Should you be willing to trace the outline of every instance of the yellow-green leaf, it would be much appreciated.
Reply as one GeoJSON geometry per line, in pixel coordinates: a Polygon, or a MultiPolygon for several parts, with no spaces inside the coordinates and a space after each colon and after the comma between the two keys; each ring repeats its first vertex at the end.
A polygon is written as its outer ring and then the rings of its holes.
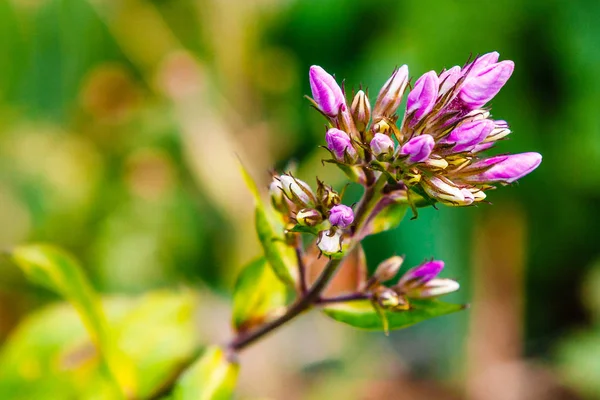
{"type": "Polygon", "coordinates": [[[264,257],[261,257],[247,265],[240,274],[236,283],[234,291],[233,304],[233,324],[237,331],[241,331],[246,330],[256,325],[261,323],[269,316],[285,305],[286,299],[286,287],[276,276],[264,257]]]}
{"type": "Polygon", "coordinates": [[[236,383],[239,368],[238,364],[228,361],[223,350],[216,345],[207,349],[201,358],[198,359],[182,376],[176,385],[173,396],[173,400],[227,400],[232,398],[236,383]]]}
{"type": "Polygon", "coordinates": [[[12,258],[31,281],[57,293],[71,303],[77,311],[93,341],[102,355],[109,377],[115,380],[121,396],[136,393],[136,384],[133,366],[115,346],[114,339],[109,333],[105,315],[95,292],[78,262],[71,255],[51,245],[23,245],[12,250],[12,258]]]}
{"type": "MultiPolygon", "coordinates": [[[[411,306],[410,310],[402,311],[384,311],[389,330],[401,329],[425,320],[459,311],[465,308],[463,305],[453,304],[442,302],[438,300],[428,299],[430,300],[411,300],[410,304],[411,306]]],[[[383,331],[385,327],[381,317],[374,308],[370,301],[352,301],[328,306],[323,309],[324,313],[335,320],[362,329],[383,331]]]]}
{"type": "Polygon", "coordinates": [[[276,229],[275,225],[270,221],[264,204],[260,197],[258,189],[254,181],[245,168],[240,163],[240,168],[245,182],[254,197],[256,207],[255,212],[255,226],[258,237],[263,249],[265,256],[276,275],[285,283],[294,288],[297,280],[297,271],[295,261],[295,254],[293,250],[283,242],[283,228],[276,229]]]}
{"type": "MultiPolygon", "coordinates": [[[[84,399],[115,400],[115,393],[103,378],[101,362],[79,316],[70,304],[59,303],[47,306],[28,315],[11,334],[0,351],[0,399],[25,400],[84,399]]],[[[138,297],[113,296],[102,300],[102,304],[115,337],[118,348],[134,361],[137,379],[137,393],[131,398],[142,399],[151,398],[162,390],[198,354],[199,342],[194,316],[198,300],[195,292],[184,290],[175,292],[169,291],[150,292],[138,297]]]]}
{"type": "Polygon", "coordinates": [[[400,223],[404,217],[408,208],[408,205],[404,203],[394,202],[388,203],[384,197],[373,211],[368,221],[366,226],[363,230],[363,236],[375,234],[396,228],[400,223]]]}

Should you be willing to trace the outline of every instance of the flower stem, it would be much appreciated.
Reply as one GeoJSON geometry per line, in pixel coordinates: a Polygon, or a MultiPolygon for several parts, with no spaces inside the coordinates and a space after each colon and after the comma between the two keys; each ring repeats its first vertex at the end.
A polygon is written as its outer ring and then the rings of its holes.
{"type": "Polygon", "coordinates": [[[332,260],[331,259],[328,263],[323,271],[317,280],[306,294],[300,298],[288,308],[287,312],[278,318],[265,324],[253,331],[241,335],[237,337],[229,344],[229,348],[234,351],[239,351],[247,346],[300,314],[311,307],[311,305],[318,300],[320,294],[336,271],[341,261],[340,259],[332,260]]]}
{"type": "Polygon", "coordinates": [[[330,304],[342,302],[362,300],[366,300],[371,298],[371,295],[368,293],[351,293],[353,294],[344,295],[328,298],[319,298],[316,303],[319,304],[330,304]]]}

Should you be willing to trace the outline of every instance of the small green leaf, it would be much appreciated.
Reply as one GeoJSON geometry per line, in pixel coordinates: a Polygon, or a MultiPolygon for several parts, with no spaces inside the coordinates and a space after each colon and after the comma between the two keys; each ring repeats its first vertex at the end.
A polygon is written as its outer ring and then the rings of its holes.
{"type": "Polygon", "coordinates": [[[203,355],[184,373],[177,383],[173,395],[173,400],[226,400],[232,398],[236,383],[239,368],[238,364],[232,363],[227,360],[222,349],[216,346],[207,349],[203,355]]]}
{"type": "Polygon", "coordinates": [[[408,208],[407,203],[397,202],[390,202],[383,198],[373,211],[365,227],[361,231],[361,237],[382,232],[396,228],[401,222],[405,215],[408,208]]]}
{"type": "MultiPolygon", "coordinates": [[[[392,311],[386,310],[385,313],[389,330],[401,329],[425,320],[459,311],[465,308],[463,305],[452,304],[443,302],[436,300],[428,299],[430,300],[411,300],[411,309],[406,311],[392,311]]],[[[381,318],[370,302],[366,300],[364,301],[354,301],[332,305],[323,309],[324,313],[337,321],[342,322],[357,328],[369,330],[376,330],[380,331],[384,330],[384,324],[381,318]]]]}
{"type": "Polygon", "coordinates": [[[237,331],[243,331],[263,322],[268,316],[281,307],[285,305],[286,299],[286,287],[279,280],[263,256],[247,265],[239,276],[234,289],[233,306],[233,324],[237,331]]]}
{"type": "Polygon", "coordinates": [[[266,208],[260,197],[258,189],[255,183],[245,168],[240,163],[240,167],[244,180],[254,197],[256,206],[255,213],[255,225],[258,237],[264,251],[266,258],[276,274],[283,282],[294,288],[297,280],[297,271],[295,261],[295,252],[283,242],[283,228],[276,229],[269,219],[267,213],[266,208]],[[280,231],[279,235],[276,231],[280,231]]]}
{"type": "Polygon", "coordinates": [[[114,340],[109,333],[106,317],[96,294],[78,262],[67,253],[55,247],[48,245],[27,245],[15,248],[12,252],[12,257],[15,262],[32,282],[42,286],[59,294],[73,305],[77,311],[93,341],[97,346],[103,357],[110,378],[115,379],[118,386],[127,394],[135,393],[136,387],[135,377],[133,366],[128,359],[124,358],[115,345],[114,340]]]}

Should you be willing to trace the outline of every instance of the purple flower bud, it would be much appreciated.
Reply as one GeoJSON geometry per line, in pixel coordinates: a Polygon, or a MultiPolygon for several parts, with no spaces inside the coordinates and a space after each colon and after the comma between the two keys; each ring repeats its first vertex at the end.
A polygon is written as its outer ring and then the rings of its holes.
{"type": "Polygon", "coordinates": [[[472,171],[475,173],[464,178],[464,180],[475,183],[500,182],[511,183],[530,173],[538,167],[542,160],[542,156],[538,153],[532,152],[518,154],[497,156],[482,160],[475,163],[466,168],[462,172],[466,173],[472,171]]]}
{"type": "Polygon", "coordinates": [[[411,115],[412,113],[411,125],[415,124],[419,121],[432,110],[436,102],[438,94],[439,79],[435,71],[430,71],[419,78],[416,82],[414,87],[409,94],[407,100],[407,106],[406,115],[411,115]]]}
{"type": "Polygon", "coordinates": [[[376,133],[370,143],[370,147],[373,153],[377,157],[383,155],[392,154],[394,150],[394,143],[392,139],[388,136],[384,134],[380,133],[376,133]]]}
{"type": "Polygon", "coordinates": [[[394,114],[401,103],[404,92],[408,82],[408,69],[407,65],[404,65],[396,70],[384,85],[380,91],[376,100],[375,107],[373,113],[375,119],[379,118],[383,116],[390,116],[394,114]]]}
{"type": "Polygon", "coordinates": [[[440,73],[439,77],[439,81],[441,86],[439,90],[439,94],[440,96],[444,94],[453,87],[462,76],[463,74],[461,69],[459,66],[455,66],[450,69],[440,73]]]}
{"type": "Polygon", "coordinates": [[[495,126],[493,121],[485,119],[487,120],[478,120],[461,124],[453,130],[445,137],[440,141],[443,143],[454,144],[452,150],[455,152],[459,152],[470,151],[478,144],[485,140],[486,137],[491,133],[495,126]]]}
{"type": "Polygon", "coordinates": [[[341,130],[334,128],[332,128],[327,131],[326,136],[326,141],[328,149],[332,152],[338,161],[344,161],[346,153],[353,160],[355,160],[357,156],[356,150],[353,148],[351,140],[348,134],[341,130]]]}
{"type": "Polygon", "coordinates": [[[309,76],[310,84],[313,98],[321,111],[329,117],[336,117],[339,113],[341,109],[345,109],[345,97],[340,87],[332,76],[319,66],[314,65],[310,67],[309,76]]]}
{"type": "Polygon", "coordinates": [[[330,223],[334,226],[338,226],[341,228],[345,228],[351,225],[354,220],[354,214],[352,208],[345,205],[340,204],[333,207],[330,211],[329,219],[330,223]]]}
{"type": "Polygon", "coordinates": [[[491,100],[500,90],[511,76],[514,68],[514,62],[507,60],[497,63],[493,63],[480,70],[470,71],[461,88],[459,96],[463,103],[472,109],[481,107],[491,100]]]}
{"type": "Polygon", "coordinates": [[[397,285],[404,293],[418,288],[437,277],[444,267],[444,262],[439,260],[433,260],[422,264],[409,270],[402,276],[397,285]]]}
{"type": "Polygon", "coordinates": [[[412,138],[401,147],[400,154],[403,155],[409,155],[408,160],[409,163],[416,163],[425,161],[430,155],[435,145],[435,141],[433,137],[427,134],[423,134],[412,138]]]}
{"type": "Polygon", "coordinates": [[[436,278],[431,280],[424,285],[419,289],[410,294],[410,297],[417,298],[428,298],[435,297],[447,294],[458,290],[460,287],[459,283],[453,280],[449,279],[440,278],[436,278]]]}
{"type": "Polygon", "coordinates": [[[490,65],[497,63],[499,58],[499,52],[490,52],[476,58],[470,65],[465,68],[465,70],[469,70],[469,73],[476,74],[490,65]]]}

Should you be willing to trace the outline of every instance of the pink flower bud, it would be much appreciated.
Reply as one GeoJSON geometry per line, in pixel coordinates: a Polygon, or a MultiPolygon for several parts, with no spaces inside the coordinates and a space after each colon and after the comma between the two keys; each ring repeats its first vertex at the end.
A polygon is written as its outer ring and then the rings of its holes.
{"type": "Polygon", "coordinates": [[[439,94],[440,96],[444,94],[453,87],[462,76],[463,74],[459,66],[455,66],[450,69],[440,73],[439,78],[440,85],[439,94]]]}
{"type": "Polygon", "coordinates": [[[423,134],[412,138],[406,143],[402,147],[400,151],[400,155],[407,155],[409,156],[407,161],[410,163],[417,163],[425,161],[430,155],[435,145],[435,141],[433,137],[427,134],[423,134]]]}
{"type": "Polygon", "coordinates": [[[340,204],[335,206],[330,210],[329,221],[333,226],[337,226],[341,228],[345,228],[351,225],[354,220],[354,214],[352,208],[345,205],[340,204]]]}
{"type": "Polygon", "coordinates": [[[530,173],[538,167],[542,160],[542,156],[538,153],[532,152],[518,154],[497,156],[481,160],[465,168],[466,169],[460,172],[469,175],[463,178],[463,180],[475,183],[500,182],[511,183],[530,173]],[[467,174],[473,172],[472,176],[467,174]]]}
{"type": "Polygon", "coordinates": [[[437,100],[439,83],[439,79],[435,71],[430,71],[422,76],[417,80],[413,89],[409,94],[407,100],[407,104],[406,115],[412,115],[410,124],[413,125],[419,121],[432,110],[437,100]]]}
{"type": "Polygon", "coordinates": [[[282,189],[287,198],[295,204],[304,208],[311,208],[315,206],[316,202],[315,196],[308,184],[287,174],[284,174],[279,177],[282,189]]]}
{"type": "Polygon", "coordinates": [[[388,136],[384,134],[380,133],[376,133],[370,143],[370,147],[374,155],[377,157],[384,155],[392,154],[394,150],[394,143],[392,139],[388,136]]]}
{"type": "Polygon", "coordinates": [[[511,133],[510,129],[507,122],[503,120],[496,120],[495,123],[495,127],[493,130],[484,141],[484,143],[497,141],[505,137],[511,133]]]}
{"type": "Polygon", "coordinates": [[[472,109],[481,107],[491,100],[500,90],[511,76],[514,68],[514,62],[507,60],[497,63],[492,63],[481,69],[477,65],[469,73],[461,87],[459,97],[465,105],[472,109]]]}
{"type": "Polygon", "coordinates": [[[422,185],[423,190],[432,198],[448,205],[457,206],[467,205],[468,199],[466,202],[464,195],[460,189],[447,179],[444,180],[434,176],[433,177],[425,179],[422,185]]]}
{"type": "Polygon", "coordinates": [[[341,130],[334,128],[332,128],[327,131],[326,136],[326,140],[328,149],[334,154],[335,158],[339,161],[345,161],[346,153],[350,158],[351,160],[355,160],[357,156],[356,150],[353,148],[351,140],[348,134],[341,130]]]}
{"type": "Polygon", "coordinates": [[[392,116],[396,111],[401,103],[404,92],[408,82],[408,67],[405,65],[396,70],[383,86],[378,95],[373,113],[375,119],[385,116],[392,116]]]}
{"type": "Polygon", "coordinates": [[[409,270],[402,276],[397,285],[400,290],[405,293],[421,287],[428,282],[437,277],[444,267],[444,262],[439,260],[433,260],[422,264],[409,270]]]}
{"type": "Polygon", "coordinates": [[[310,84],[313,98],[321,111],[329,117],[336,117],[341,110],[345,109],[345,97],[340,87],[332,76],[319,66],[314,65],[310,67],[309,76],[310,84]]]}
{"type": "Polygon", "coordinates": [[[475,146],[485,140],[486,137],[491,133],[495,126],[493,121],[485,119],[487,120],[478,120],[461,124],[453,130],[440,142],[454,145],[452,149],[455,152],[471,151],[475,146]]]}

